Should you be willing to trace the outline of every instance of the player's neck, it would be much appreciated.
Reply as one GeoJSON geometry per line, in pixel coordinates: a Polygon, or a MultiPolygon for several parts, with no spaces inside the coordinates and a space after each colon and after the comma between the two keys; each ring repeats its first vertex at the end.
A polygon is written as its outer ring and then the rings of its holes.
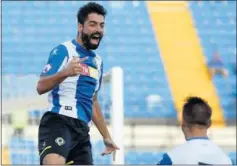
{"type": "Polygon", "coordinates": [[[198,129],[200,130],[196,129],[192,129],[186,136],[187,141],[188,139],[197,138],[204,138],[205,136],[205,138],[209,136],[207,136],[207,132],[204,128],[203,130],[198,129]]]}

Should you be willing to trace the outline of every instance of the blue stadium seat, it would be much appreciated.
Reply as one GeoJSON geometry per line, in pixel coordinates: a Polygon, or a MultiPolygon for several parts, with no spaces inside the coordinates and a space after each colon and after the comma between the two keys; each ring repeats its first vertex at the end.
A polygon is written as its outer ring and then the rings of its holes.
{"type": "Polygon", "coordinates": [[[201,40],[201,43],[204,50],[204,54],[209,61],[213,53],[215,47],[218,50],[222,59],[225,63],[227,68],[230,74],[228,80],[218,77],[214,78],[213,82],[216,87],[216,90],[219,96],[221,101],[221,105],[224,111],[224,116],[226,120],[231,119],[236,119],[236,73],[232,71],[234,70],[233,63],[236,68],[236,60],[236,22],[233,20],[236,20],[236,1],[224,1],[220,2],[214,1],[203,1],[200,2],[194,1],[188,3],[191,10],[197,31],[201,40]]]}

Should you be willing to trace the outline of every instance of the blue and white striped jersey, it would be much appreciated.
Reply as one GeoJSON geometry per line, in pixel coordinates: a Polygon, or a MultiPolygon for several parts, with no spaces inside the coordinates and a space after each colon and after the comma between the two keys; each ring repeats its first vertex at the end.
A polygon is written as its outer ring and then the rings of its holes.
{"type": "Polygon", "coordinates": [[[186,164],[205,165],[222,164],[226,164],[231,165],[232,163],[230,158],[216,145],[210,140],[206,137],[198,137],[194,138],[191,138],[187,140],[187,142],[175,148],[169,152],[164,154],[158,164],[159,165],[172,165],[181,164],[185,165],[186,164]]]}
{"type": "Polygon", "coordinates": [[[92,51],[89,51],[85,49],[78,44],[74,38],[72,41],[67,41],[59,45],[52,50],[49,56],[47,64],[42,71],[41,76],[48,76],[53,75],[58,72],[62,70],[73,58],[74,55],[80,58],[87,57],[89,59],[82,63],[86,66],[87,71],[87,75],[82,75],[82,74],[75,76],[66,78],[61,84],[56,87],[49,93],[48,98],[50,105],[49,111],[75,118],[82,120],[88,124],[91,120],[92,116],[93,98],[94,94],[99,91],[101,84],[102,77],[103,73],[103,66],[102,59],[92,51]]]}

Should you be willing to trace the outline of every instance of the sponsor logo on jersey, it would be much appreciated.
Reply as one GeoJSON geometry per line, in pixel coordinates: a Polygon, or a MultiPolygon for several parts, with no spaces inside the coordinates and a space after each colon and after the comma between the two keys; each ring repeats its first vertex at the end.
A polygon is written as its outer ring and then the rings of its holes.
{"type": "Polygon", "coordinates": [[[85,75],[91,77],[95,79],[98,79],[98,70],[85,64],[81,64],[81,65],[83,69],[84,70],[80,73],[83,75],[85,75]]]}

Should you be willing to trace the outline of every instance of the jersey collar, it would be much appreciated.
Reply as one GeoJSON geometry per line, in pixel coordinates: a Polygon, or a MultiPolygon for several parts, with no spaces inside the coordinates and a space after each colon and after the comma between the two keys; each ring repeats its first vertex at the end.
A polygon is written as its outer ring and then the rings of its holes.
{"type": "Polygon", "coordinates": [[[87,50],[80,45],[74,38],[72,41],[72,44],[74,44],[78,50],[79,50],[85,53],[91,55],[89,56],[95,57],[95,53],[93,51],[89,50],[87,50]]]}
{"type": "Polygon", "coordinates": [[[192,137],[190,138],[189,138],[185,141],[198,140],[208,140],[210,138],[206,137],[192,137]]]}

